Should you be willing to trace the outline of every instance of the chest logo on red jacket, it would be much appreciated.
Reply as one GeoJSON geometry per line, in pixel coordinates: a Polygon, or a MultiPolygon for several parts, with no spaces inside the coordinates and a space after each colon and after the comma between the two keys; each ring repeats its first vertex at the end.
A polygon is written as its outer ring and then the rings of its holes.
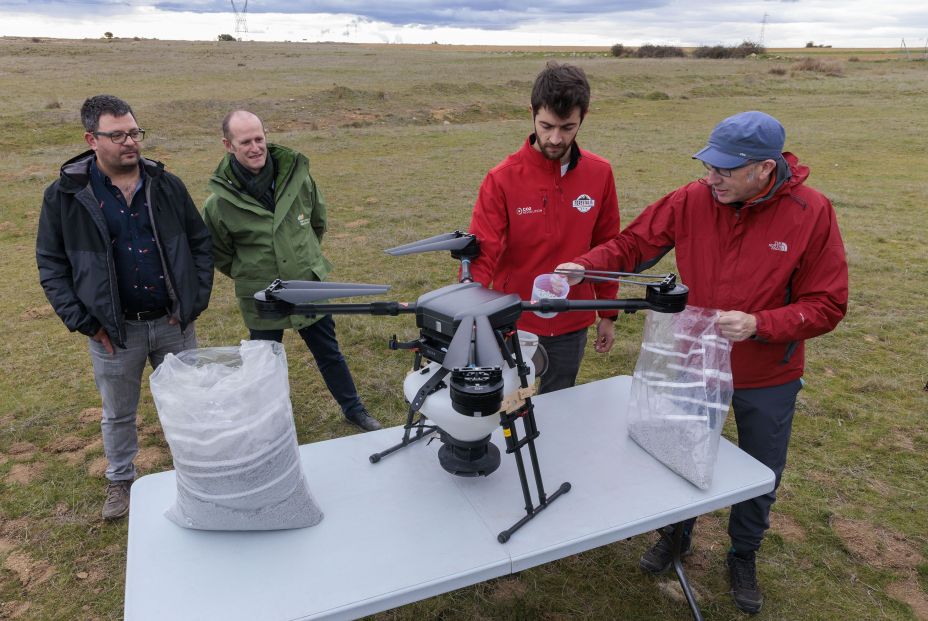
{"type": "Polygon", "coordinates": [[[784,253],[788,251],[788,247],[786,243],[781,241],[776,241],[769,244],[770,249],[777,251],[784,252],[784,253]]]}
{"type": "Polygon", "coordinates": [[[595,205],[595,200],[586,194],[582,194],[572,201],[572,207],[576,209],[581,213],[586,213],[592,209],[595,205]]]}

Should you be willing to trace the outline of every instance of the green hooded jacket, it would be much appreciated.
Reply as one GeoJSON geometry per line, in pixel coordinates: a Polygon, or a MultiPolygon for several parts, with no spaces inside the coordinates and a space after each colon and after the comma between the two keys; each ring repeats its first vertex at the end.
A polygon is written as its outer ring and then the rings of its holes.
{"type": "Polygon", "coordinates": [[[244,321],[248,328],[261,330],[290,328],[299,329],[313,323],[319,319],[294,315],[283,319],[271,320],[260,318],[255,308],[253,294],[266,288],[276,277],[286,280],[325,280],[332,266],[322,253],[321,241],[326,228],[326,210],[323,196],[310,175],[308,157],[280,145],[268,144],[268,154],[276,163],[275,196],[275,211],[271,212],[244,190],[231,169],[231,153],[226,155],[207,184],[211,193],[204,205],[203,218],[212,236],[215,268],[234,280],[235,292],[244,321]]]}

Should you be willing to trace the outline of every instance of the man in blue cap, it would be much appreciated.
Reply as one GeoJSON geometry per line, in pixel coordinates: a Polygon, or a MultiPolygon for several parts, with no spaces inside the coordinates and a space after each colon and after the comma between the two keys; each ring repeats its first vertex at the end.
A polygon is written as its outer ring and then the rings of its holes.
{"type": "MultiPolygon", "coordinates": [[[[769,514],[785,465],[794,409],[804,370],[804,340],[832,331],[847,311],[848,279],[844,248],[833,207],[825,196],[804,184],[809,172],[792,153],[784,153],[785,131],[779,121],[764,112],[750,111],[729,117],[714,127],[706,147],[692,156],[705,166],[705,176],[676,190],[649,206],[620,235],[558,268],[633,271],[645,270],[674,248],[680,278],[689,288],[689,305],[719,309],[718,327],[723,336],[733,341],[731,364],[735,391],[732,403],[737,425],[739,447],[775,471],[776,484],[773,492],[732,506],[728,530],[732,543],[727,559],[735,604],[744,612],[759,612],[763,599],[757,583],[755,557],[769,523],[769,514]]],[[[660,574],[672,565],[672,545],[663,537],[640,558],[641,569],[660,574]]],[[[683,554],[689,554],[694,519],[684,523],[683,554]]]]}

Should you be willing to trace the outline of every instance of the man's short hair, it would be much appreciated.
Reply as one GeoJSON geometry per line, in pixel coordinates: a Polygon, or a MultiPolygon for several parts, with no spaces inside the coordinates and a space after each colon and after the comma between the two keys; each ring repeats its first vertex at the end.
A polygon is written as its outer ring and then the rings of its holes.
{"type": "Polygon", "coordinates": [[[579,67],[566,64],[562,65],[554,61],[549,61],[543,71],[537,76],[532,90],[531,101],[533,115],[537,114],[540,109],[546,108],[561,118],[567,118],[575,107],[580,107],[581,120],[588,111],[590,98],[590,88],[585,72],[579,67]]]}
{"type": "Polygon", "coordinates": [[[226,114],[222,122],[222,131],[224,139],[231,141],[232,139],[230,128],[231,119],[236,115],[240,113],[245,113],[256,117],[263,123],[257,115],[245,109],[235,109],[226,114]]]}
{"type": "Polygon", "coordinates": [[[135,117],[134,113],[128,103],[117,97],[110,95],[96,95],[85,100],[81,108],[81,118],[85,131],[90,132],[95,132],[98,130],[100,117],[104,114],[109,114],[113,116],[118,117],[130,114],[135,117]]]}

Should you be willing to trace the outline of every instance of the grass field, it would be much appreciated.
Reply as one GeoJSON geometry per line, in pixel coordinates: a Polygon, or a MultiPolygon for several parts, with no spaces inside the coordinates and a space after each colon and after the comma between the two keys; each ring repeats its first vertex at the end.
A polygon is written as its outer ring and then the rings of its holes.
{"type": "MultiPolygon", "coordinates": [[[[77,111],[86,96],[108,91],[129,100],[148,136],[143,150],[183,178],[199,205],[206,198],[206,181],[222,154],[218,125],[227,109],[245,106],[265,118],[273,140],[305,152],[329,203],[330,229],[324,248],[336,267],[333,280],[391,283],[395,299],[408,299],[453,280],[457,267],[445,254],[390,258],[381,249],[466,226],[484,172],[519,146],[530,130],[528,101],[532,80],[548,58],[582,65],[590,77],[594,100],[578,142],[613,162],[624,224],[651,201],[699,175],[702,167],[690,159],[715,123],[734,112],[758,108],[777,116],[787,128],[787,147],[812,168],[810,183],[833,198],[847,247],[852,291],[848,316],[833,333],[808,342],[806,385],[800,396],[787,469],[759,562],[759,577],[767,598],[760,620],[928,619],[928,330],[926,324],[928,254],[923,216],[928,195],[928,61],[909,61],[896,50],[772,50],[768,57],[741,61],[617,59],[598,49],[557,50],[418,46],[132,41],[61,41],[0,38],[0,301],[0,619],[112,619],[121,618],[127,524],[104,524],[99,516],[104,486],[99,404],[83,336],[68,333],[43,297],[35,268],[34,243],[42,191],[56,176],[61,163],[84,149],[77,111]],[[830,70],[800,70],[796,63],[806,57],[829,63],[830,70]]],[[[674,580],[641,575],[635,563],[652,538],[647,535],[377,615],[378,620],[687,619],[688,611],[674,580]]],[[[339,319],[340,340],[368,407],[389,425],[405,420],[400,381],[410,360],[385,348],[388,336],[416,337],[413,321],[349,316],[339,319]]],[[[344,424],[301,342],[287,335],[294,414],[301,444],[355,432],[344,424]]],[[[702,518],[688,570],[707,620],[743,618],[729,599],[724,565],[726,510],[702,518]]],[[[196,326],[203,346],[236,343],[245,336],[228,279],[219,275],[209,308],[196,326]]],[[[632,372],[644,317],[628,314],[618,323],[618,344],[608,356],[589,352],[582,371],[583,382],[632,372]]],[[[171,469],[171,458],[146,386],[139,415],[141,473],[171,469]]]]}

